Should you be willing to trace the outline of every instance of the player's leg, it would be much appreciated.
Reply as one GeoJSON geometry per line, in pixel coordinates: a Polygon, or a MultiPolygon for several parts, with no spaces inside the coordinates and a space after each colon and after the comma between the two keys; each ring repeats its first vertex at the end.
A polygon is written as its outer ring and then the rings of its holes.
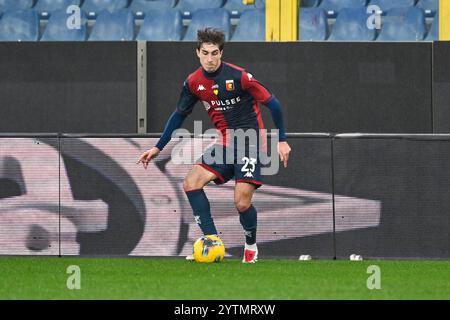
{"type": "Polygon", "coordinates": [[[218,234],[212,218],[211,214],[209,201],[203,189],[209,182],[218,178],[218,176],[212,172],[199,165],[194,165],[185,178],[183,183],[183,187],[193,211],[194,216],[197,223],[201,229],[204,235],[218,234]]]}
{"type": "Polygon", "coordinates": [[[252,200],[255,190],[263,184],[261,171],[262,167],[259,157],[259,150],[250,144],[237,148],[236,163],[234,169],[236,183],[235,192],[235,204],[239,214],[241,224],[245,232],[246,243],[245,244],[243,262],[250,263],[256,262],[258,252],[256,244],[257,218],[257,214],[256,210],[252,204],[252,200]]]}
{"type": "Polygon", "coordinates": [[[243,262],[250,263],[256,262],[258,252],[256,244],[257,220],[257,213],[252,204],[252,197],[257,187],[253,183],[245,182],[237,182],[235,188],[235,205],[239,213],[240,222],[245,232],[245,239],[246,237],[244,252],[243,262]]]}

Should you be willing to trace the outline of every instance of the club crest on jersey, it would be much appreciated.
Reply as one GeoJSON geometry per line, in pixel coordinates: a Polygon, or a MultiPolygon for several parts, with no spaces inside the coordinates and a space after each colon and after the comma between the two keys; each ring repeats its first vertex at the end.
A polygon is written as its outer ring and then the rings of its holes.
{"type": "Polygon", "coordinates": [[[219,91],[219,89],[218,91],[219,86],[220,85],[216,84],[212,86],[213,92],[215,95],[218,95],[219,91]]]}
{"type": "Polygon", "coordinates": [[[233,91],[234,89],[234,80],[226,80],[226,90],[229,91],[233,91]]]}

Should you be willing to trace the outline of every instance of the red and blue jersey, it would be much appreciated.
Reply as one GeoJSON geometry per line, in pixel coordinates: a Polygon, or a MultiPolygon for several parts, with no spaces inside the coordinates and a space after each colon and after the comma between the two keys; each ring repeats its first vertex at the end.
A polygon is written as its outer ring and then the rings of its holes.
{"type": "Polygon", "coordinates": [[[187,115],[191,113],[195,104],[199,101],[202,103],[213,123],[223,137],[222,144],[228,145],[227,129],[264,129],[264,125],[261,116],[260,103],[266,104],[272,98],[272,94],[258,81],[249,73],[244,69],[228,63],[222,62],[218,70],[212,73],[208,73],[201,67],[189,75],[185,81],[183,87],[177,106],[176,111],[183,115],[187,115]]]}
{"type": "MultiPolygon", "coordinates": [[[[197,101],[201,102],[222,138],[219,142],[223,145],[228,146],[230,141],[227,130],[246,129],[263,130],[264,126],[261,115],[260,104],[265,104],[269,109],[274,123],[279,131],[279,141],[286,141],[286,136],[280,103],[277,98],[273,95],[249,73],[242,68],[228,63],[222,62],[220,67],[214,73],[208,73],[201,66],[186,79],[175,111],[171,115],[158,142],[155,146],[161,151],[170,140],[172,133],[181,126],[184,120],[192,111],[197,101]]],[[[260,131],[261,147],[266,150],[266,136],[264,131],[260,131]]]]}

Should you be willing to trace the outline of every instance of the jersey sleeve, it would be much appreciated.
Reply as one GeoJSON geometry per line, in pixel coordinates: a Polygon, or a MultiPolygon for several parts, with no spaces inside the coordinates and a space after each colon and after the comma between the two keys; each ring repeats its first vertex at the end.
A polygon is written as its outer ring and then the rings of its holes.
{"type": "Polygon", "coordinates": [[[268,102],[272,96],[271,92],[265,87],[257,80],[254,78],[252,74],[244,70],[243,72],[242,70],[241,81],[241,86],[243,90],[248,92],[257,101],[264,104],[268,102]]]}
{"type": "Polygon", "coordinates": [[[189,115],[192,111],[194,106],[198,100],[198,98],[194,95],[192,93],[189,86],[189,79],[186,79],[183,85],[183,87],[177,104],[176,111],[181,114],[184,115],[189,115]]]}

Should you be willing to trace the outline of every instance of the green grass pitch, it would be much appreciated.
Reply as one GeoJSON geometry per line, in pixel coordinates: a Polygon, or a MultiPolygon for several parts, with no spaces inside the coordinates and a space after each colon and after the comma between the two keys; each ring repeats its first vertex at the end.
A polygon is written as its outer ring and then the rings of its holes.
{"type": "Polygon", "coordinates": [[[180,299],[184,300],[199,299],[215,300],[220,299],[450,299],[450,261],[419,261],[367,260],[363,261],[325,260],[300,261],[294,260],[262,260],[253,265],[230,259],[218,264],[199,264],[176,258],[118,258],[40,257],[6,257],[0,257],[0,299],[180,299]],[[71,264],[81,267],[80,290],[68,290],[67,279],[72,275],[65,272],[71,264]],[[367,279],[372,275],[366,271],[370,265],[380,266],[381,289],[367,289],[367,279]]]}

